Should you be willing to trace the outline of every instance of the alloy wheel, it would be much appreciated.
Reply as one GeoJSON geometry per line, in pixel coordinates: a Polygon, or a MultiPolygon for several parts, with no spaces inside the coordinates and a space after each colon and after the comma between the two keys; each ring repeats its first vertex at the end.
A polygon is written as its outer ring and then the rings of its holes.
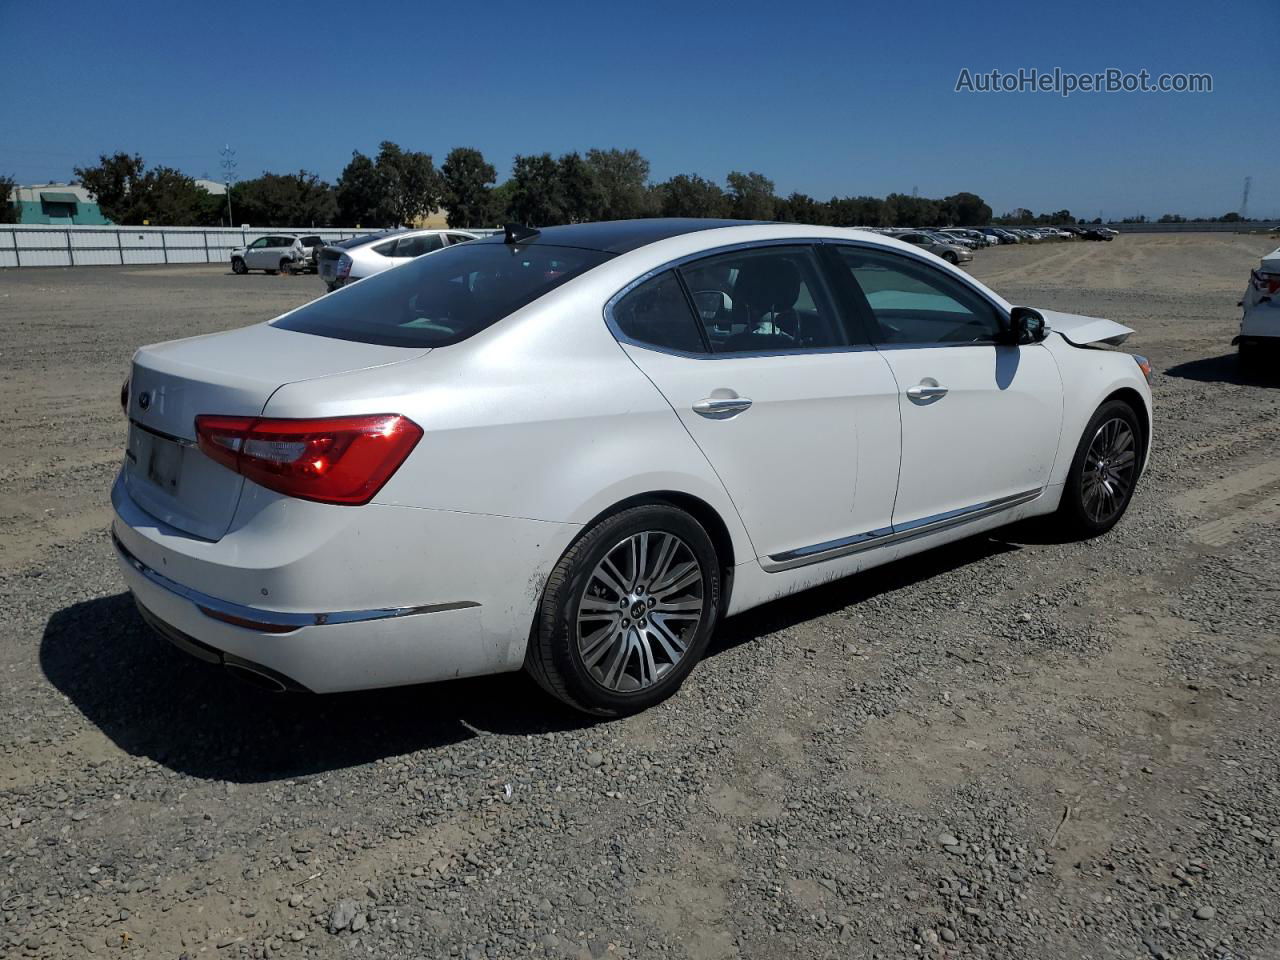
{"type": "Polygon", "coordinates": [[[1102,423],[1095,433],[1086,455],[1081,485],[1081,492],[1084,510],[1089,519],[1100,524],[1108,522],[1124,508],[1134,483],[1137,464],[1137,447],[1135,434],[1130,424],[1117,416],[1102,423]]]}
{"type": "Polygon", "coordinates": [[[627,537],[609,550],[592,571],[578,604],[576,630],[578,650],[584,665],[598,684],[612,691],[628,693],[645,689],[660,681],[684,656],[705,613],[704,579],[698,559],[683,539],[664,531],[644,531],[627,537]]]}

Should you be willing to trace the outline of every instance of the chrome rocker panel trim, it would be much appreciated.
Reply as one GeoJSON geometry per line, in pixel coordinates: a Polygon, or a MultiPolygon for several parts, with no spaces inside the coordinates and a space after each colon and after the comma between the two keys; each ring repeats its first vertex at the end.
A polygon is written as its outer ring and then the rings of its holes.
{"type": "Polygon", "coordinates": [[[1043,492],[1043,487],[934,515],[899,525],[874,530],[773,555],[761,561],[763,569],[769,572],[779,572],[815,563],[836,559],[856,553],[940,532],[1036,500],[1043,492]]]}
{"type": "Polygon", "coordinates": [[[264,632],[281,633],[306,627],[363,622],[481,606],[472,600],[409,606],[313,613],[294,613],[264,610],[216,598],[180,584],[146,565],[127,549],[113,530],[112,540],[121,557],[141,575],[155,585],[192,603],[211,619],[226,622],[252,630],[254,625],[260,625],[264,632]]]}

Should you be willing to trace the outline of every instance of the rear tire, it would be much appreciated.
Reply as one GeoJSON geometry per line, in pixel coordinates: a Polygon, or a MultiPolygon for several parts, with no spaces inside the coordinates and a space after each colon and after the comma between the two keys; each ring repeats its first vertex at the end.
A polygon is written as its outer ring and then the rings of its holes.
{"type": "Polygon", "coordinates": [[[959,260],[957,255],[949,251],[945,251],[942,256],[944,260],[953,265],[958,265],[959,260]]]}
{"type": "Polygon", "coordinates": [[[1078,444],[1062,495],[1057,518],[1064,534],[1074,539],[1087,539],[1106,533],[1121,519],[1131,501],[1143,463],[1143,427],[1132,407],[1123,401],[1113,400],[1102,405],[1090,420],[1078,444]]]}
{"type": "Polygon", "coordinates": [[[596,715],[613,717],[639,712],[666,699],[678,689],[703,654],[716,625],[720,604],[720,565],[713,543],[703,527],[688,513],[663,503],[630,508],[599,522],[573,544],[548,576],[526,658],[525,668],[545,690],[576,709],[596,715]]]}
{"type": "Polygon", "coordinates": [[[248,273],[248,269],[243,259],[237,257],[232,259],[231,266],[233,273],[240,275],[244,275],[248,273]]]}

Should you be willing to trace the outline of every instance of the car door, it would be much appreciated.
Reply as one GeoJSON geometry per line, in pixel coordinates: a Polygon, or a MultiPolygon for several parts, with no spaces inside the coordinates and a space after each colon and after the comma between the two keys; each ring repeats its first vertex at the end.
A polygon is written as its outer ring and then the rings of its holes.
{"type": "Polygon", "coordinates": [[[834,252],[857,286],[872,334],[898,385],[902,436],[901,470],[892,518],[895,531],[921,526],[967,512],[988,511],[1036,497],[1047,484],[1057,447],[1062,415],[1062,387],[1056,363],[1044,344],[1010,345],[1002,341],[1007,319],[1002,309],[975,286],[920,258],[892,251],[840,244],[834,252]]]}
{"type": "Polygon", "coordinates": [[[245,265],[251,269],[266,269],[265,253],[269,240],[266,236],[251,242],[245,251],[245,265]]]}
{"type": "Polygon", "coordinates": [[[627,354],[664,395],[725,486],[766,569],[776,570],[824,559],[889,525],[898,467],[899,432],[896,384],[883,357],[868,345],[852,341],[826,290],[814,249],[804,244],[740,248],[668,269],[626,291],[609,304],[609,319],[627,354]]]}

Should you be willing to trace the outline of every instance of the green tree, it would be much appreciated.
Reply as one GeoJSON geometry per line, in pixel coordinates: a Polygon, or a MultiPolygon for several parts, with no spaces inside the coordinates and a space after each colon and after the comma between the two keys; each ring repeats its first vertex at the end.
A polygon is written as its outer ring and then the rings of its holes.
{"type": "Polygon", "coordinates": [[[17,223],[20,209],[14,192],[16,184],[12,177],[0,176],[0,223],[17,223]]]}
{"type": "Polygon", "coordinates": [[[726,217],[729,210],[729,201],[723,190],[714,182],[693,174],[679,174],[656,187],[657,205],[661,215],[667,217],[716,218],[726,217]]]}
{"type": "Polygon", "coordinates": [[[939,205],[942,219],[959,226],[984,226],[990,223],[993,210],[978,195],[968,192],[961,192],[942,199],[939,205]]]}
{"type": "Polygon", "coordinates": [[[93,195],[103,215],[109,220],[117,224],[131,224],[139,221],[135,217],[135,205],[139,197],[140,184],[144,176],[144,161],[140,155],[118,152],[111,155],[101,154],[97,166],[74,168],[75,175],[83,187],[93,195]]]}
{"type": "Polygon", "coordinates": [[[518,155],[514,158],[510,200],[507,213],[516,221],[532,226],[548,226],[567,222],[566,206],[559,166],[549,153],[533,155],[518,155]]]}
{"type": "Polygon", "coordinates": [[[145,221],[150,225],[171,226],[190,226],[204,223],[210,209],[209,194],[195,183],[194,179],[173,168],[161,166],[147,170],[130,196],[130,209],[123,223],[136,224],[145,221]]]}
{"type": "Polygon", "coordinates": [[[827,223],[830,211],[826,204],[822,204],[808,195],[796,192],[777,202],[775,216],[777,220],[787,222],[822,225],[827,223]]]}
{"type": "Polygon", "coordinates": [[[601,214],[604,204],[604,195],[592,169],[577,152],[561,155],[557,163],[557,168],[564,215],[567,222],[586,222],[605,218],[601,214]]]}
{"type": "Polygon", "coordinates": [[[616,149],[605,150],[593,149],[588,151],[586,160],[600,195],[600,206],[596,216],[603,220],[631,219],[648,215],[652,212],[651,199],[648,188],[649,162],[635,149],[620,150],[616,149]]]}
{"type": "Polygon", "coordinates": [[[515,190],[514,181],[509,179],[493,188],[489,198],[489,209],[484,221],[494,223],[515,221],[517,219],[513,209],[513,201],[515,190]]]}
{"type": "Polygon", "coordinates": [[[386,225],[386,221],[380,219],[381,203],[385,188],[383,180],[372,159],[358,151],[353,151],[352,158],[340,175],[336,188],[339,224],[349,227],[373,227],[386,225]]]}
{"type": "Polygon", "coordinates": [[[774,193],[775,184],[761,174],[754,172],[743,173],[735,171],[729,173],[726,179],[730,204],[730,215],[736,219],[753,220],[774,220],[777,199],[774,193]]]}
{"type": "Polygon", "coordinates": [[[332,225],[337,218],[338,209],[334,189],[311,172],[301,170],[293,174],[265,173],[260,177],[237,184],[232,189],[232,208],[241,221],[264,227],[315,227],[332,225]]]}
{"type": "Polygon", "coordinates": [[[868,196],[839,198],[834,197],[827,203],[826,221],[832,225],[849,227],[858,226],[872,227],[882,225],[885,203],[882,199],[868,196]]]}
{"type": "Polygon", "coordinates": [[[447,212],[448,225],[452,227],[480,227],[494,220],[491,209],[493,191],[491,187],[496,178],[496,169],[485,160],[481,152],[475,148],[459,147],[450,151],[441,167],[442,179],[442,199],[447,212]]]}
{"type": "Polygon", "coordinates": [[[1219,219],[1223,222],[1241,222],[1243,219],[1238,212],[1233,211],[1222,215],[1219,219]]]}
{"type": "Polygon", "coordinates": [[[382,141],[375,163],[383,188],[378,210],[381,221],[397,225],[410,225],[441,206],[442,183],[431,156],[422,152],[406,151],[392,141],[382,141]]]}

